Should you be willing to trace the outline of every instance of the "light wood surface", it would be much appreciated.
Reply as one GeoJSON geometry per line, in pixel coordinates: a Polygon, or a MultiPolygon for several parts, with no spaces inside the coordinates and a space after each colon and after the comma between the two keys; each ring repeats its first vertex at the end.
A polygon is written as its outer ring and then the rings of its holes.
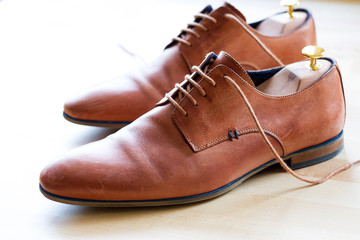
{"type": "MultiPolygon", "coordinates": [[[[173,1],[157,0],[150,1],[86,0],[1,0],[0,5],[0,87],[1,133],[0,214],[0,239],[360,239],[360,166],[340,174],[324,184],[311,187],[295,179],[276,166],[254,176],[226,195],[207,202],[180,206],[126,209],[106,208],[89,208],[60,204],[45,199],[37,188],[40,170],[57,156],[77,146],[103,138],[115,130],[76,125],[65,121],[62,116],[62,105],[68,96],[87,86],[112,78],[141,65],[141,61],[136,61],[121,49],[121,45],[150,61],[162,52],[163,48],[208,2],[218,4],[218,0],[184,1],[173,1]]],[[[360,134],[360,103],[359,99],[360,83],[360,3],[356,1],[302,1],[302,6],[310,9],[315,15],[319,44],[327,50],[327,55],[337,59],[342,70],[347,101],[347,121],[345,129],[345,148],[339,156],[329,162],[297,171],[307,176],[322,176],[337,166],[360,158],[359,138],[360,134]]],[[[230,1],[243,12],[251,22],[283,10],[277,0],[262,0],[256,1],[235,0],[230,1]]]]}

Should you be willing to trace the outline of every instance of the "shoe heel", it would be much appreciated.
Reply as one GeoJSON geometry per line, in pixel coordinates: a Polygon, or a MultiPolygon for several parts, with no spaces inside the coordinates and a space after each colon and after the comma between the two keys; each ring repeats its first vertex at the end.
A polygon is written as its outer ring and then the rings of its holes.
{"type": "Polygon", "coordinates": [[[289,155],[285,158],[289,163],[289,167],[294,170],[317,164],[323,162],[332,158],[336,156],[342,150],[344,143],[343,130],[339,135],[321,144],[304,149],[293,153],[289,155]]]}

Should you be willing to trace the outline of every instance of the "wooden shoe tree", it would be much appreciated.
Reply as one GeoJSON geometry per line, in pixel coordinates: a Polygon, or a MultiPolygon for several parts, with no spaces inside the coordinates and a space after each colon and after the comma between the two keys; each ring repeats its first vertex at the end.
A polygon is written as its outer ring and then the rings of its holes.
{"type": "Polygon", "coordinates": [[[322,48],[315,46],[308,46],[303,49],[303,54],[311,59],[308,61],[304,61],[295,63],[288,65],[264,82],[257,86],[257,89],[264,93],[275,96],[282,96],[292,94],[303,90],[318,80],[331,68],[332,64],[329,60],[324,59],[316,60],[322,56],[324,52],[322,48]]]}
{"type": "Polygon", "coordinates": [[[287,13],[279,14],[273,16],[265,20],[259,24],[256,28],[258,32],[266,36],[277,36],[289,33],[297,28],[305,22],[308,16],[306,12],[294,12],[294,6],[299,4],[299,0],[284,0],[280,2],[284,6],[290,7],[287,13]]]}

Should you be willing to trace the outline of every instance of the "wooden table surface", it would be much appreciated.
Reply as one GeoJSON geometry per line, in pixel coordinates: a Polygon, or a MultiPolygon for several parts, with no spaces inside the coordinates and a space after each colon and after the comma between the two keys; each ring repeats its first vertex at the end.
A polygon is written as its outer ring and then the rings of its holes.
{"type": "MultiPolygon", "coordinates": [[[[62,116],[62,106],[67,97],[85,87],[120,75],[141,65],[141,61],[137,61],[123,51],[120,45],[139,55],[148,62],[160,54],[163,48],[207,3],[217,4],[218,0],[184,1],[177,0],[129,1],[105,0],[1,0],[0,5],[0,73],[1,146],[0,201],[0,239],[360,239],[360,166],[351,169],[318,186],[310,186],[295,179],[276,165],[251,178],[232,191],[216,199],[201,203],[179,206],[144,208],[89,208],[60,204],[45,199],[37,188],[40,170],[57,156],[77,146],[103,138],[116,130],[75,125],[64,120],[62,116]]],[[[359,136],[360,110],[360,3],[356,1],[302,1],[302,6],[310,9],[315,17],[318,33],[319,44],[327,50],[327,55],[337,59],[342,70],[347,101],[347,120],[345,130],[345,148],[338,157],[325,163],[297,171],[308,176],[322,176],[337,166],[360,158],[359,136]]],[[[235,0],[229,1],[241,10],[251,22],[283,10],[277,0],[262,0],[256,1],[235,0]]]]}

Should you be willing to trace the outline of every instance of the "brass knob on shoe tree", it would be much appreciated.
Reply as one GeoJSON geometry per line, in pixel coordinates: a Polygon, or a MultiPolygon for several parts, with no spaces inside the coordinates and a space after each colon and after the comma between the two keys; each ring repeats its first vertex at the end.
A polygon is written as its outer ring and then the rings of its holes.
{"type": "Polygon", "coordinates": [[[310,58],[310,64],[306,64],[306,67],[309,69],[313,70],[317,70],[321,68],[321,64],[317,63],[317,59],[322,57],[324,55],[325,51],[324,49],[318,46],[314,46],[310,45],[305,47],[302,49],[302,54],[307,57],[310,58]]]}
{"type": "Polygon", "coordinates": [[[294,13],[294,7],[300,4],[300,1],[298,0],[281,0],[280,4],[283,6],[289,7],[288,8],[288,13],[290,18],[294,18],[293,11],[294,13]]]}

